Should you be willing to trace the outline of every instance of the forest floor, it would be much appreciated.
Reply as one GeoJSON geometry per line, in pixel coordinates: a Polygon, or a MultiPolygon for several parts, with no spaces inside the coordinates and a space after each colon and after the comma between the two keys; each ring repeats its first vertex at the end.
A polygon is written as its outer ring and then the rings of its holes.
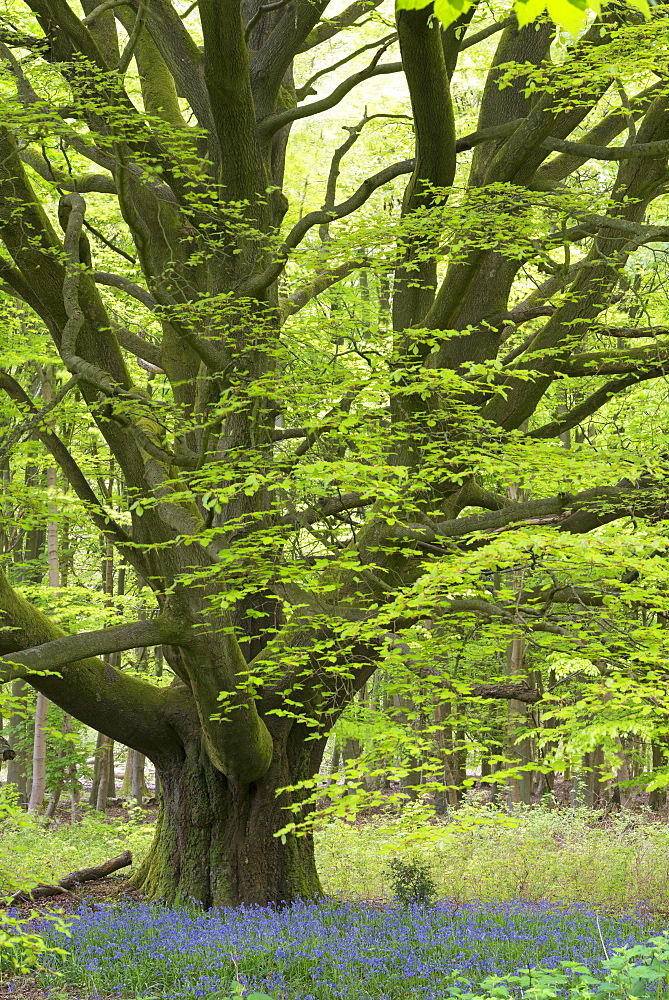
{"type": "MultiPolygon", "coordinates": [[[[463,807],[458,822],[418,825],[404,817],[379,816],[365,822],[331,824],[317,835],[317,862],[329,907],[350,906],[353,913],[369,913],[369,923],[382,925],[393,920],[392,892],[388,877],[388,861],[394,857],[426,861],[435,880],[438,899],[451,908],[454,921],[472,908],[509,908],[509,924],[526,919],[515,907],[527,908],[527,922],[538,921],[536,936],[537,956],[545,950],[543,943],[566,914],[593,910],[598,922],[609,914],[630,914],[633,923],[648,920],[663,930],[669,922],[669,825],[666,819],[642,810],[610,814],[604,811],[533,808],[519,811],[517,816],[463,807]]],[[[57,882],[70,871],[101,863],[129,848],[135,865],[140,864],[150,844],[155,812],[119,809],[109,816],[86,812],[75,826],[70,825],[66,813],[47,829],[22,815],[0,840],[0,878],[9,871],[20,872],[5,889],[57,882]]],[[[130,904],[144,910],[141,894],[132,888],[124,871],[79,885],[75,893],[52,896],[16,907],[21,918],[30,920],[31,914],[68,916],[78,909],[105,922],[104,910],[130,904]]],[[[71,986],[63,976],[46,987],[44,975],[0,979],[1,1000],[91,1000],[118,996],[123,970],[109,987],[81,985],[87,975],[82,963],[90,958],[87,945],[77,962],[71,986]]],[[[563,956],[579,957],[580,942],[590,935],[599,949],[599,924],[593,929],[567,928],[565,942],[555,940],[555,946],[563,956]]],[[[129,913],[127,925],[111,930],[112,952],[133,929],[133,947],[141,945],[142,929],[129,913]]],[[[461,941],[472,937],[480,955],[494,950],[504,934],[476,944],[477,930],[462,929],[461,941]]],[[[146,980],[131,995],[156,995],[150,953],[146,959],[146,980]]],[[[199,961],[183,958],[185,935],[175,932],[173,963],[199,961]]],[[[332,959],[334,976],[350,962],[340,955],[332,959]]],[[[524,953],[514,960],[506,971],[521,967],[527,960],[524,953]]],[[[302,962],[300,935],[295,936],[295,961],[302,962]]],[[[270,983],[264,988],[273,995],[290,995],[270,983]]],[[[356,955],[370,949],[362,937],[354,949],[356,955]]],[[[512,952],[518,946],[512,934],[503,946],[512,952]]],[[[345,993],[319,992],[317,1000],[345,993]]],[[[413,959],[409,956],[400,956],[393,968],[413,959]]],[[[225,929],[225,947],[234,930],[225,929]]],[[[168,984],[161,996],[175,995],[168,984]]],[[[526,926],[518,934],[519,940],[529,932],[526,926]]],[[[336,934],[327,949],[337,945],[336,934]]],[[[388,932],[393,941],[402,935],[388,932]]],[[[203,966],[202,975],[212,972],[203,966]]]]}
{"type": "MultiPolygon", "coordinates": [[[[28,903],[16,905],[13,909],[20,918],[27,920],[34,914],[51,914],[66,916],[83,905],[95,911],[111,903],[143,899],[142,895],[129,884],[129,877],[124,874],[119,874],[81,884],[76,892],[60,894],[42,898],[28,903]]],[[[82,995],[80,987],[69,987],[66,982],[56,989],[52,987],[45,988],[38,986],[33,976],[22,976],[0,981],[0,996],[9,1000],[60,1000],[60,996],[69,1000],[90,1000],[82,995]]]]}

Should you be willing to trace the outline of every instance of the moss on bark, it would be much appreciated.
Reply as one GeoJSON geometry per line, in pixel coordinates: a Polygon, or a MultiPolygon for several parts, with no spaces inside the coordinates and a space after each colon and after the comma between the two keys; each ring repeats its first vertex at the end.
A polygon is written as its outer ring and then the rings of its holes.
{"type": "Polygon", "coordinates": [[[205,906],[291,902],[301,898],[313,898],[323,895],[315,863],[313,838],[309,836],[277,838],[274,833],[285,823],[285,792],[279,800],[275,791],[290,781],[298,781],[303,775],[287,778],[287,757],[279,754],[267,777],[259,784],[235,785],[214,769],[199,747],[187,747],[185,758],[159,769],[162,791],[155,838],[147,857],[133,877],[133,884],[151,898],[160,898],[172,904],[194,899],[205,906]]]}

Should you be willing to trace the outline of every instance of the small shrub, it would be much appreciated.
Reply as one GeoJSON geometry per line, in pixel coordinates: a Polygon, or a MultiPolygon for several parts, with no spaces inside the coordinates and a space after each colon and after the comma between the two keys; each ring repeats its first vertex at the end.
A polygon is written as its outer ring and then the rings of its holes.
{"type": "MultiPolygon", "coordinates": [[[[0,983],[6,975],[23,975],[43,968],[42,959],[48,956],[68,957],[68,952],[62,948],[46,941],[42,935],[29,929],[29,925],[38,915],[36,911],[32,911],[28,920],[22,920],[8,913],[0,911],[0,983]]],[[[49,922],[51,928],[69,937],[68,924],[56,914],[42,915],[41,919],[49,922]]]]}
{"type": "Polygon", "coordinates": [[[405,906],[416,905],[429,906],[435,901],[437,886],[427,863],[418,859],[404,861],[398,858],[394,858],[389,862],[386,872],[390,882],[393,894],[399,903],[405,906]]]}
{"type": "Polygon", "coordinates": [[[535,967],[522,970],[515,974],[488,977],[481,981],[475,993],[469,989],[470,983],[448,987],[445,992],[453,1000],[601,1000],[634,1000],[638,998],[665,1000],[669,995],[669,940],[665,934],[650,938],[646,943],[617,949],[612,957],[601,963],[604,974],[599,976],[584,964],[571,961],[561,961],[556,968],[535,967]]]}

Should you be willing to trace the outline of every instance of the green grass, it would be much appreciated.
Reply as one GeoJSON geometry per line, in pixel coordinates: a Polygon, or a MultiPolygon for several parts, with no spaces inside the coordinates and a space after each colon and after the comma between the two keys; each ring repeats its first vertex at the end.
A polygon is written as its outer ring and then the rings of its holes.
{"type": "MultiPolygon", "coordinates": [[[[385,871],[390,857],[426,859],[438,886],[438,897],[458,902],[522,900],[560,904],[579,903],[628,911],[638,906],[669,912],[669,826],[645,813],[624,813],[602,820],[602,814],[584,809],[553,811],[533,807],[519,811],[512,822],[504,812],[463,810],[463,824],[417,825],[407,813],[400,819],[380,819],[355,825],[337,822],[318,833],[317,856],[323,887],[328,895],[351,900],[387,898],[391,893],[385,871]]],[[[144,822],[104,821],[97,813],[90,811],[79,824],[48,827],[22,814],[0,822],[0,894],[42,881],[55,881],[74,870],[97,864],[129,848],[136,864],[142,861],[152,840],[153,826],[144,822]]]]}
{"type": "Polygon", "coordinates": [[[100,864],[127,849],[131,850],[135,864],[140,863],[148,851],[153,835],[153,824],[143,822],[114,820],[107,823],[98,812],[90,811],[74,827],[68,824],[45,826],[42,822],[24,814],[17,815],[14,811],[3,820],[0,810],[0,895],[16,891],[20,888],[31,887],[40,882],[55,882],[71,872],[100,864]]]}
{"type": "Polygon", "coordinates": [[[505,812],[467,810],[462,815],[465,825],[434,825],[417,832],[406,822],[377,820],[359,827],[337,822],[321,832],[318,839],[318,860],[325,892],[352,900],[387,896],[390,892],[384,871],[390,858],[418,856],[428,861],[441,898],[459,902],[524,900],[559,904],[584,903],[591,907],[611,907],[622,910],[644,907],[669,911],[669,829],[665,822],[643,813],[623,813],[603,820],[602,814],[587,809],[552,811],[534,807],[517,812],[512,826],[505,812]]]}

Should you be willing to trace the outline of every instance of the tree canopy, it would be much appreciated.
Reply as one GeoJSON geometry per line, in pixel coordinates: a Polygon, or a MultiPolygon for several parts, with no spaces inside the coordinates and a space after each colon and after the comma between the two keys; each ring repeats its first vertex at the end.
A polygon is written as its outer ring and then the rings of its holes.
{"type": "Polygon", "coordinates": [[[620,733],[623,717],[664,732],[666,458],[663,444],[669,340],[662,289],[669,126],[666,11],[612,3],[591,14],[577,39],[542,16],[525,27],[514,12],[473,4],[443,28],[430,8],[389,10],[377,0],[359,0],[332,12],[327,0],[202,0],[189,6],[164,0],[13,0],[0,17],[3,101],[0,128],[0,278],[6,341],[2,371],[6,536],[22,505],[39,521],[51,502],[86,540],[72,565],[88,586],[97,536],[136,577],[136,598],[109,603],[107,620],[96,624],[85,599],[54,621],[54,601],[29,592],[10,558],[0,582],[0,678],[22,678],[88,725],[151,757],[164,789],[156,843],[137,880],[149,893],[215,902],[289,899],[318,893],[311,837],[294,829],[315,806],[311,791],[332,726],[379,668],[418,678],[425,705],[488,699],[552,706],[540,675],[590,678],[595,685],[568,706],[573,730],[584,732],[599,693],[599,743],[620,733]],[[165,649],[169,684],[114,665],[118,652],[154,646],[165,649]],[[61,493],[42,500],[31,467],[57,466],[61,493]],[[336,119],[346,139],[326,125],[359,92],[365,113],[336,119]],[[514,654],[502,664],[499,652],[521,645],[532,653],[533,667],[514,654]]]}

